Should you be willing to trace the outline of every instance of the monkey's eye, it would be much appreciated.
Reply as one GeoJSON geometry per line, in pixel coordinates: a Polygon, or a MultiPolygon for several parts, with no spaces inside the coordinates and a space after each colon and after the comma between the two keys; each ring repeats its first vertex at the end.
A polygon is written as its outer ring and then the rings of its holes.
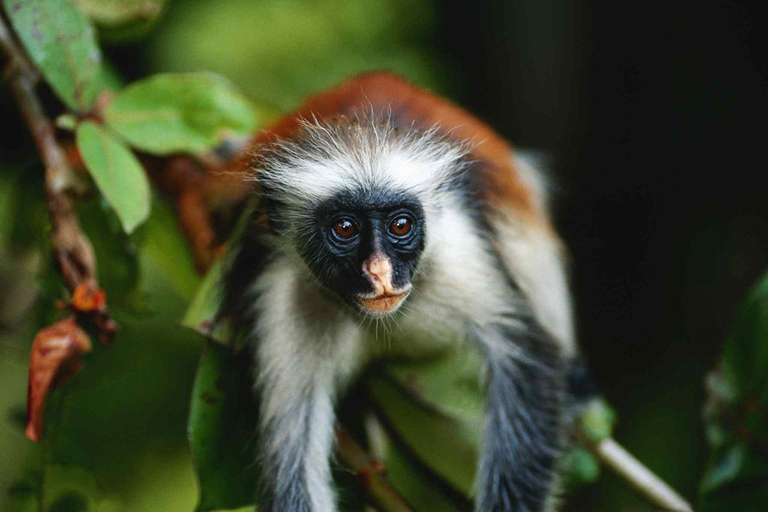
{"type": "Polygon", "coordinates": [[[401,238],[406,236],[410,234],[413,229],[413,222],[409,217],[405,216],[399,216],[392,221],[389,227],[389,232],[396,237],[401,238]]]}
{"type": "Polygon", "coordinates": [[[344,218],[337,221],[335,225],[332,228],[333,234],[340,240],[345,241],[350,240],[356,236],[358,232],[358,229],[354,222],[346,218],[344,218]]]}

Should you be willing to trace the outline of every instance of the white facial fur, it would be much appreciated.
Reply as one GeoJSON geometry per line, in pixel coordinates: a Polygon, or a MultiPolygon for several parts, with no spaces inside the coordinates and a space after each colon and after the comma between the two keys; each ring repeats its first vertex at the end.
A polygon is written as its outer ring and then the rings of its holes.
{"type": "Polygon", "coordinates": [[[309,207],[346,190],[370,190],[378,188],[413,194],[424,201],[423,207],[427,209],[446,188],[447,184],[466,167],[465,157],[469,147],[451,141],[434,130],[423,132],[413,130],[399,131],[386,119],[360,118],[333,124],[305,121],[299,140],[279,142],[261,152],[251,179],[261,184],[265,194],[283,204],[281,214],[289,226],[289,235],[298,235],[290,229],[305,224],[311,211],[309,207]]]}

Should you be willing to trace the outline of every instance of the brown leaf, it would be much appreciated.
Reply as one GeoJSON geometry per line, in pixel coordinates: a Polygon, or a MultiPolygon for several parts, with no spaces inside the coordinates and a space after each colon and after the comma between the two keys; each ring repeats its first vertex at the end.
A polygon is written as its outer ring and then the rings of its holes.
{"type": "Polygon", "coordinates": [[[84,282],[77,285],[73,293],[72,300],[72,305],[75,310],[83,312],[103,311],[106,306],[106,295],[104,291],[98,288],[95,288],[88,283],[84,282]]]}
{"type": "Polygon", "coordinates": [[[43,428],[43,418],[47,396],[51,389],[62,386],[78,373],[82,365],[80,355],[91,350],[91,342],[87,334],[77,325],[75,318],[71,316],[57,323],[38,332],[34,340],[30,360],[28,388],[27,418],[26,435],[31,441],[39,441],[43,428]]]}

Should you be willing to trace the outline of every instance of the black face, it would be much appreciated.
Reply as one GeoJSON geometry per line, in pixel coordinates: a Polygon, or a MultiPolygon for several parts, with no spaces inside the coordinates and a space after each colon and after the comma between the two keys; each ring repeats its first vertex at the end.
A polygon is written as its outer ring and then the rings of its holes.
{"type": "Polygon", "coordinates": [[[348,303],[355,304],[358,297],[375,293],[376,289],[370,275],[364,271],[364,265],[376,255],[385,256],[391,264],[391,284],[394,289],[401,290],[407,287],[424,246],[425,228],[423,210],[419,202],[411,195],[399,193],[346,192],[330,199],[316,207],[313,227],[306,232],[300,251],[303,257],[323,285],[335,292],[348,303]]]}

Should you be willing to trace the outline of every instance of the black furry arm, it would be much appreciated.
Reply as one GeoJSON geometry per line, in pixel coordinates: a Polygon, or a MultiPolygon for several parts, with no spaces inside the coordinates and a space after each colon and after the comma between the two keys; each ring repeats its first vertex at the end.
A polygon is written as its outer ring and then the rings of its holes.
{"type": "Polygon", "coordinates": [[[556,343],[531,319],[511,321],[509,326],[500,326],[476,332],[476,338],[486,352],[487,386],[485,439],[481,461],[476,510],[484,512],[538,512],[546,509],[551,498],[556,466],[561,451],[565,389],[565,369],[556,343]]]}

